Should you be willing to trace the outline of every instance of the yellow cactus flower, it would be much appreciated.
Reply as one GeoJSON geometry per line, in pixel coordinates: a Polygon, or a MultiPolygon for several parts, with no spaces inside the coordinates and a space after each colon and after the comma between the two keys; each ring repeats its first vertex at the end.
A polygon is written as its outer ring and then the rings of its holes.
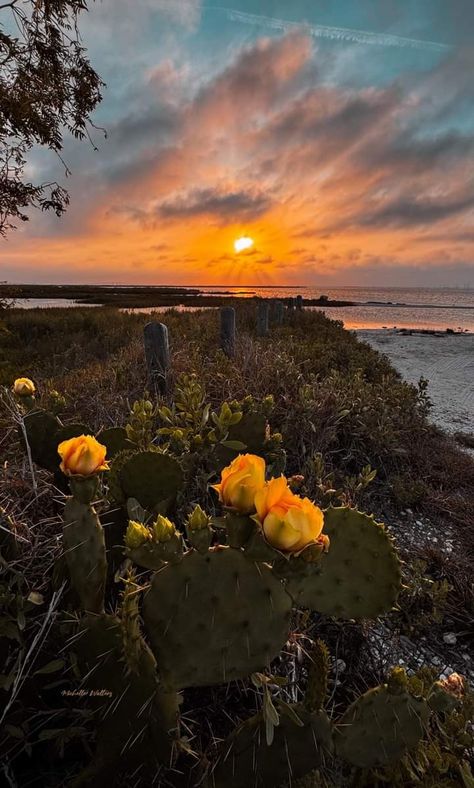
{"type": "Polygon", "coordinates": [[[36,388],[34,383],[31,379],[24,377],[15,380],[13,386],[13,391],[16,395],[21,397],[26,396],[32,396],[36,393],[36,388]]]}
{"type": "Polygon", "coordinates": [[[93,436],[87,435],[82,435],[67,440],[60,443],[58,447],[58,452],[62,460],[60,467],[63,472],[69,476],[77,475],[88,476],[109,469],[108,463],[106,461],[106,447],[98,442],[93,436]]]}
{"type": "Polygon", "coordinates": [[[308,545],[323,539],[322,533],[324,518],[323,511],[307,498],[302,498],[292,492],[288,486],[288,481],[284,476],[270,480],[255,496],[255,503],[256,511],[255,520],[261,525],[265,538],[270,545],[281,551],[292,553],[301,551],[308,545]]]}
{"type": "Polygon", "coordinates": [[[242,514],[249,514],[255,510],[255,494],[262,489],[265,483],[265,462],[263,458],[250,454],[238,455],[221,473],[221,482],[212,486],[218,493],[220,501],[226,506],[237,509],[242,514]]]}
{"type": "Polygon", "coordinates": [[[132,550],[138,548],[151,539],[151,534],[147,527],[141,523],[130,519],[125,536],[125,544],[128,549],[132,550]]]}
{"type": "Polygon", "coordinates": [[[159,514],[153,526],[153,532],[152,537],[155,542],[164,542],[169,541],[176,532],[176,529],[173,523],[166,517],[160,514],[159,514]]]}

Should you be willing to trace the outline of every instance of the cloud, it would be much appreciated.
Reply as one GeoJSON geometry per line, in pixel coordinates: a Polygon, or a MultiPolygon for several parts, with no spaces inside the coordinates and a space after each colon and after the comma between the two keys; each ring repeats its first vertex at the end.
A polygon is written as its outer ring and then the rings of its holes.
{"type": "Polygon", "coordinates": [[[159,214],[166,218],[178,219],[195,216],[210,215],[215,217],[222,221],[241,219],[255,219],[268,210],[271,204],[270,198],[261,192],[240,190],[226,192],[211,188],[196,188],[186,193],[177,195],[162,203],[159,208],[159,214]]]}
{"type": "Polygon", "coordinates": [[[89,271],[126,270],[132,259],[142,278],[187,282],[206,281],[257,281],[258,275],[311,280],[324,274],[345,277],[351,270],[379,270],[396,266],[441,266],[471,259],[473,239],[469,224],[474,204],[471,161],[474,150],[474,132],[465,109],[474,92],[466,71],[472,57],[464,51],[450,55],[430,69],[407,72],[385,81],[374,78],[363,84],[336,84],[326,77],[324,56],[308,33],[293,31],[281,37],[266,37],[229,49],[222,62],[216,57],[205,79],[192,80],[193,71],[183,54],[153,58],[123,86],[119,112],[108,126],[109,136],[96,155],[82,147],[74,163],[71,185],[72,209],[63,220],[39,218],[11,243],[12,259],[48,261],[52,271],[71,258],[73,266],[90,259],[89,271]],[[232,242],[244,231],[256,239],[252,254],[235,256],[232,242]]]}
{"type": "Polygon", "coordinates": [[[378,211],[363,218],[363,224],[373,226],[399,226],[431,224],[474,208],[474,190],[473,193],[464,197],[441,199],[436,200],[425,197],[418,199],[403,198],[389,203],[378,211]]]}
{"type": "Polygon", "coordinates": [[[153,7],[162,13],[165,19],[190,30],[195,30],[200,20],[201,12],[201,0],[154,0],[153,7]]]}

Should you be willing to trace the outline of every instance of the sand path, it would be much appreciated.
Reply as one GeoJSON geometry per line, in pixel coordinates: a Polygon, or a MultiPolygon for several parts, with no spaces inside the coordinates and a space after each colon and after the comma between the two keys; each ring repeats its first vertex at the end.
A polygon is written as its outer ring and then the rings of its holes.
{"type": "Polygon", "coordinates": [[[357,331],[357,336],[367,342],[378,351],[387,355],[395,367],[406,380],[416,384],[421,376],[429,380],[428,392],[433,405],[431,416],[432,420],[446,431],[452,433],[456,431],[474,433],[474,334],[464,335],[424,335],[416,334],[405,336],[396,333],[392,330],[370,330],[366,329],[357,331]]]}

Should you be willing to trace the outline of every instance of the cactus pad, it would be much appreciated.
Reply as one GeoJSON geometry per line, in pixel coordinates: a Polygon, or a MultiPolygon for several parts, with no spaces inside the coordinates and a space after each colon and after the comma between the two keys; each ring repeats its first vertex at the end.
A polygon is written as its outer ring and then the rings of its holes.
{"type": "Polygon", "coordinates": [[[90,505],[81,503],[72,497],[67,500],[64,510],[63,546],[66,562],[73,586],[79,597],[83,610],[95,613],[103,612],[104,599],[107,568],[104,533],[97,514],[90,505]]]}
{"type": "MultiPolygon", "coordinates": [[[[236,441],[243,444],[246,452],[256,454],[261,456],[264,450],[266,435],[267,419],[265,415],[261,413],[251,412],[243,413],[241,420],[236,424],[230,426],[228,432],[227,441],[236,441]]],[[[227,446],[221,444],[216,447],[216,456],[219,468],[223,467],[231,462],[241,450],[232,449],[227,446]]]]}
{"type": "Polygon", "coordinates": [[[415,698],[404,689],[400,691],[392,691],[386,684],[365,693],[352,704],[337,724],[335,740],[337,753],[353,765],[365,768],[370,768],[399,760],[409,750],[415,748],[424,734],[430,712],[427,702],[422,698],[415,698]]]}
{"type": "Polygon", "coordinates": [[[265,739],[265,725],[262,715],[258,714],[244,722],[236,730],[223,744],[221,756],[209,781],[211,788],[275,788],[303,776],[321,766],[324,762],[325,755],[332,751],[332,734],[330,722],[324,712],[310,713],[300,704],[296,704],[291,707],[292,711],[300,721],[301,725],[296,724],[291,717],[280,715],[280,723],[274,730],[274,738],[272,744],[268,746],[265,739]]]}
{"type": "Polygon", "coordinates": [[[57,469],[60,461],[57,451],[57,446],[52,439],[60,427],[60,422],[56,417],[44,410],[36,410],[27,414],[24,418],[24,424],[33,460],[38,465],[52,471],[57,469]]]}
{"type": "Polygon", "coordinates": [[[244,413],[240,421],[236,424],[230,426],[228,434],[228,440],[244,442],[247,453],[258,453],[262,451],[266,436],[267,417],[264,414],[255,412],[244,413]]]}
{"type": "Polygon", "coordinates": [[[180,464],[171,456],[163,453],[152,451],[145,451],[134,454],[124,463],[119,472],[119,479],[125,498],[135,498],[146,509],[151,510],[164,501],[173,500],[183,485],[183,474],[180,464]]]}
{"type": "Polygon", "coordinates": [[[130,673],[127,656],[124,652],[123,627],[116,616],[102,614],[98,616],[85,616],[81,621],[71,649],[77,653],[80,671],[85,677],[85,683],[90,695],[88,701],[98,717],[98,731],[97,752],[91,771],[106,769],[102,784],[113,782],[112,773],[122,767],[121,760],[128,769],[137,759],[142,762],[147,758],[154,757],[159,761],[169,763],[172,750],[172,740],[168,732],[177,727],[179,698],[175,693],[167,694],[160,691],[155,661],[151,653],[144,643],[138,650],[136,670],[130,673]]]}
{"type": "Polygon", "coordinates": [[[71,424],[63,426],[57,417],[44,410],[35,410],[25,416],[24,423],[33,460],[38,465],[52,472],[58,471],[60,460],[57,449],[60,442],[82,434],[90,434],[89,428],[81,424],[71,424]]]}
{"type": "Polygon", "coordinates": [[[117,454],[122,451],[133,448],[133,444],[128,440],[125,428],[121,427],[113,427],[102,430],[97,436],[99,442],[107,447],[107,459],[110,460],[117,454]]]}
{"type": "Polygon", "coordinates": [[[300,576],[292,576],[288,581],[287,588],[297,604],[322,613],[340,618],[374,618],[390,610],[396,601],[401,583],[400,563],[395,550],[382,525],[377,523],[369,516],[352,509],[340,507],[327,510],[324,517],[324,532],[330,539],[329,551],[320,561],[300,576]]]}
{"type": "Polygon", "coordinates": [[[186,553],[180,563],[167,566],[154,575],[150,589],[145,596],[143,614],[146,631],[156,658],[164,685],[178,688],[214,684],[240,678],[265,667],[279,652],[287,639],[292,600],[266,564],[257,565],[244,557],[241,552],[230,548],[222,547],[201,555],[193,550],[186,553]]]}

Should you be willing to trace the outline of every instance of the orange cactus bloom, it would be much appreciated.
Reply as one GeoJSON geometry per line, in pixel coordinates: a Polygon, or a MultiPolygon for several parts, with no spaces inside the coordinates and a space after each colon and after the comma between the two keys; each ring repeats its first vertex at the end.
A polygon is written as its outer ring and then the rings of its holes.
{"type": "Polygon", "coordinates": [[[98,442],[93,436],[87,435],[82,435],[66,440],[59,444],[58,448],[58,452],[62,460],[60,467],[63,472],[69,476],[75,475],[88,476],[110,469],[106,460],[106,447],[98,442]]]}

